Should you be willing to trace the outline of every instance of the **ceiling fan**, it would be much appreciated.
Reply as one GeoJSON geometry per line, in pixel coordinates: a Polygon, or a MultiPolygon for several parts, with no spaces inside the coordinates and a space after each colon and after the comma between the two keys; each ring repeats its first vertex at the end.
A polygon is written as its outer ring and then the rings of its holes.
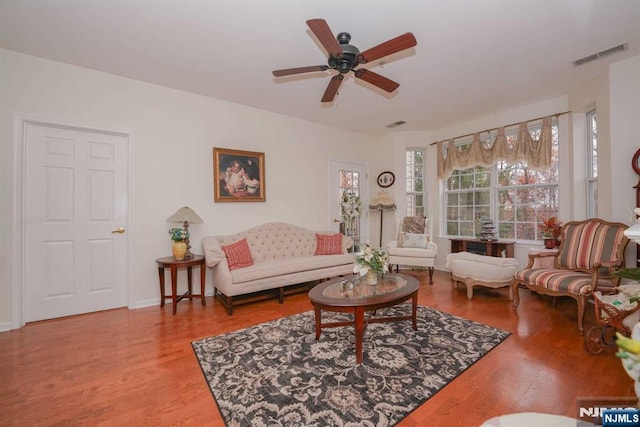
{"type": "Polygon", "coordinates": [[[344,77],[349,71],[353,71],[356,78],[363,80],[388,92],[392,92],[398,88],[399,84],[379,74],[364,68],[356,69],[360,64],[364,64],[415,46],[417,42],[413,34],[409,32],[389,40],[362,52],[357,47],[350,45],[351,35],[345,32],[341,32],[334,38],[332,31],[324,19],[312,19],[305,22],[329,54],[328,65],[322,65],[292,68],[273,71],[274,77],[279,77],[310,72],[323,71],[330,69],[336,70],[340,73],[332,77],[320,102],[331,102],[335,97],[344,77]]]}

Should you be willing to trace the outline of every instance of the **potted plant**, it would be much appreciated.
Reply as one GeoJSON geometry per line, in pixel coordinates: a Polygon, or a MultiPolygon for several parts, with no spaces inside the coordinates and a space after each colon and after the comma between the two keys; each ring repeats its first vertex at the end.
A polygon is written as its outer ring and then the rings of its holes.
{"type": "Polygon", "coordinates": [[[377,277],[389,271],[388,260],[388,254],[382,248],[372,248],[368,242],[362,246],[362,250],[356,254],[356,263],[354,266],[354,273],[358,273],[361,277],[366,275],[368,283],[373,285],[377,283],[377,277]]]}
{"type": "Polygon", "coordinates": [[[560,244],[559,239],[561,234],[562,222],[558,221],[557,216],[553,216],[543,220],[538,226],[543,236],[545,248],[550,249],[554,248],[560,244]]]}
{"type": "Polygon", "coordinates": [[[185,241],[189,236],[189,232],[181,228],[171,228],[168,232],[174,242],[172,249],[173,255],[176,261],[180,261],[184,259],[188,247],[185,241]]]}

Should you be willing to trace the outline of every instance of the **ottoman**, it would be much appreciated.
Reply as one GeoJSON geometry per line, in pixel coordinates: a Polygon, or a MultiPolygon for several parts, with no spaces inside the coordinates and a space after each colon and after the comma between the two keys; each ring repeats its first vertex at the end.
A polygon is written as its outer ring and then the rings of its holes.
{"type": "MultiPolygon", "coordinates": [[[[473,286],[480,286],[497,289],[495,288],[509,287],[514,275],[518,268],[518,261],[514,258],[503,258],[479,255],[466,252],[460,252],[447,255],[445,263],[446,268],[451,271],[452,285],[456,287],[459,283],[463,283],[467,289],[467,296],[470,300],[473,295],[473,286]]],[[[510,287],[509,292],[509,300],[513,298],[512,292],[510,287]]]]}

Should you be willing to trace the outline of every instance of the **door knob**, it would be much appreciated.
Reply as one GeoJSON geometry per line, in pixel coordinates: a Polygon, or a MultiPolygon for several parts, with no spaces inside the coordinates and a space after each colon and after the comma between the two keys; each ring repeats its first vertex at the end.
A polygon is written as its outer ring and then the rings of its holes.
{"type": "Polygon", "coordinates": [[[333,221],[334,223],[338,223],[343,222],[339,219],[335,219],[334,217],[333,221]]]}
{"type": "Polygon", "coordinates": [[[111,232],[113,234],[123,234],[125,232],[125,228],[124,227],[120,227],[116,229],[111,232]]]}

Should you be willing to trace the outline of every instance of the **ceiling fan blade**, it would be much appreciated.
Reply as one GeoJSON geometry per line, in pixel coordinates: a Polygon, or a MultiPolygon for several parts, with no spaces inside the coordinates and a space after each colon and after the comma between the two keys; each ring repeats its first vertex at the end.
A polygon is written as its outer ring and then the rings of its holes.
{"type": "Polygon", "coordinates": [[[332,102],[336,95],[344,77],[341,73],[331,78],[329,83],[321,100],[321,102],[332,102]]]}
{"type": "Polygon", "coordinates": [[[330,28],[324,19],[312,19],[306,21],[306,23],[329,54],[333,56],[342,56],[342,50],[330,28]]]}
{"type": "Polygon", "coordinates": [[[280,77],[289,75],[305,73],[319,71],[326,71],[329,67],[326,65],[320,65],[316,66],[312,66],[292,68],[288,69],[276,70],[272,72],[275,77],[280,77]]]}
{"type": "Polygon", "coordinates": [[[408,32],[371,48],[361,53],[358,57],[358,61],[361,63],[367,63],[403,50],[416,46],[417,42],[413,34],[408,32]]]}
{"type": "Polygon", "coordinates": [[[399,83],[398,83],[372,71],[365,69],[359,69],[355,71],[355,77],[356,77],[374,85],[387,92],[392,92],[399,87],[399,83]]]}

